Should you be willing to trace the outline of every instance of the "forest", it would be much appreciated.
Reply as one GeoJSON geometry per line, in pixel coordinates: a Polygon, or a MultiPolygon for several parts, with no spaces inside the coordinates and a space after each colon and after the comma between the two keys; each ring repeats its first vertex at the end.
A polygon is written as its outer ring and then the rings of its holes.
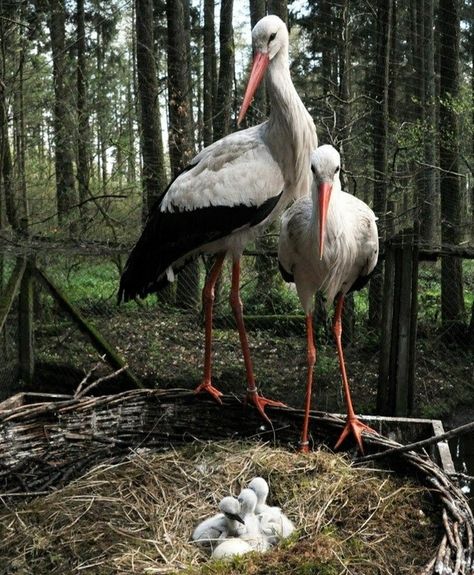
{"type": "MultiPolygon", "coordinates": [[[[472,404],[472,390],[462,390],[456,400],[452,396],[453,382],[438,386],[440,377],[460,383],[471,370],[469,344],[474,336],[473,264],[474,206],[474,3],[455,0],[391,0],[376,4],[363,0],[278,1],[148,0],[0,0],[0,281],[6,294],[17,257],[25,256],[50,276],[85,317],[107,336],[141,375],[165,385],[199,377],[199,356],[192,351],[203,344],[192,317],[200,317],[200,290],[211,262],[208,257],[197,260],[180,273],[175,286],[154,298],[116,308],[118,276],[156,198],[197,152],[237,128],[236,118],[251,64],[251,27],[267,12],[279,15],[289,26],[291,71],[295,86],[315,122],[320,144],[331,143],[341,152],[343,188],[368,203],[378,216],[382,259],[368,289],[348,301],[344,336],[363,390],[368,411],[385,403],[376,390],[379,379],[390,377],[390,346],[383,334],[393,333],[393,316],[411,317],[407,370],[402,379],[420,383],[401,407],[385,406],[385,412],[450,413],[456,401],[472,404]],[[407,276],[397,261],[407,262],[408,253],[416,264],[407,276]],[[461,361],[448,366],[451,345],[461,361]],[[184,371],[177,378],[172,366],[182,362],[184,371]],[[435,385],[426,387],[426,373],[435,385]]],[[[36,281],[31,302],[23,303],[35,316],[26,325],[26,346],[17,340],[23,329],[14,318],[22,302],[3,304],[4,364],[4,390],[13,388],[19,362],[22,381],[51,377],[48,366],[63,370],[85,366],[97,355],[83,350],[72,326],[58,339],[68,321],[36,281]],[[34,347],[34,360],[18,361],[34,347]]],[[[281,347],[289,354],[302,329],[301,312],[295,293],[281,282],[275,257],[278,226],[274,226],[245,252],[243,296],[249,327],[255,331],[254,350],[265,380],[272,373],[265,329],[275,333],[281,347]]],[[[230,350],[232,319],[223,296],[216,320],[224,331],[220,378],[232,380],[241,368],[230,350]]],[[[264,86],[257,94],[242,128],[264,121],[270,109],[264,86]]],[[[318,307],[315,320],[323,346],[331,340],[324,311],[318,307]]],[[[341,398],[328,391],[326,406],[337,406],[341,398]]],[[[332,373],[332,356],[323,375],[332,373]]],[[[224,277],[221,290],[229,289],[224,277]]]]}
{"type": "MultiPolygon", "coordinates": [[[[0,515],[0,573],[134,573],[348,575],[474,573],[474,353],[474,0],[0,0],[0,515]],[[192,158],[223,137],[262,123],[277,109],[269,54],[273,33],[253,52],[251,31],[266,14],[278,15],[284,35],[284,68],[303,104],[291,92],[308,127],[307,148],[313,146],[315,123],[319,145],[332,144],[341,155],[332,177],[340,179],[350,207],[365,202],[375,213],[371,221],[374,272],[365,288],[345,295],[343,322],[341,290],[334,305],[319,294],[309,296],[316,311],[303,309],[294,284],[282,280],[277,255],[281,224],[279,218],[246,246],[238,266],[229,256],[201,254],[181,269],[179,257],[160,276],[175,279],[159,292],[137,299],[120,289],[133,251],[175,177],[193,175],[192,158]],[[253,64],[261,55],[269,67],[241,125],[237,123],[253,64]],[[209,564],[218,548],[227,543],[244,545],[247,556],[209,564]],[[199,539],[196,529],[215,518],[230,529],[199,539]],[[215,400],[200,391],[210,371],[215,400]],[[270,507],[250,487],[265,484],[270,507]],[[212,342],[208,325],[210,300],[214,303],[212,342]],[[235,285],[236,269],[239,273],[243,318],[235,285]],[[293,533],[283,534],[282,511],[293,533]],[[281,517],[266,523],[266,508],[281,517]],[[215,278],[215,294],[205,290],[210,278],[215,278]],[[248,348],[243,344],[242,323],[248,331],[248,348]]],[[[281,154],[292,167],[294,139],[279,141],[281,154]]],[[[149,251],[142,267],[157,271],[149,251]]],[[[178,234],[167,223],[172,245],[178,234]]],[[[251,186],[260,184],[249,166],[251,186]]]]}

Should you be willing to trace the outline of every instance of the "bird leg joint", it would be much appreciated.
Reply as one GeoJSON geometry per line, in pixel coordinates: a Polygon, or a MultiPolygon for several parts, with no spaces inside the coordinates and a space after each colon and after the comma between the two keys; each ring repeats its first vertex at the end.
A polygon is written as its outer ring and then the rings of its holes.
{"type": "Polygon", "coordinates": [[[333,333],[336,339],[340,339],[342,335],[342,323],[340,319],[336,320],[335,320],[333,324],[333,333]]]}
{"type": "Polygon", "coordinates": [[[214,303],[215,297],[215,292],[214,285],[208,284],[206,284],[202,292],[202,296],[203,304],[206,305],[211,305],[214,303]]]}

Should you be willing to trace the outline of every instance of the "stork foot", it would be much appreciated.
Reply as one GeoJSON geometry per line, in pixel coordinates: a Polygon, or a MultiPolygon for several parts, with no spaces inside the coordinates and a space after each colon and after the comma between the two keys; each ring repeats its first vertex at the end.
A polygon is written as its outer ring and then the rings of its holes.
{"type": "Polygon", "coordinates": [[[222,402],[220,398],[223,394],[209,382],[204,381],[194,389],[195,394],[206,392],[218,403],[222,405],[222,402]]]}
{"type": "Polygon", "coordinates": [[[272,407],[287,407],[284,403],[266,398],[258,394],[256,390],[254,391],[247,391],[246,402],[251,404],[255,406],[260,414],[267,422],[271,423],[271,421],[264,411],[265,407],[269,406],[272,407]]]}
{"type": "Polygon", "coordinates": [[[363,431],[377,434],[377,432],[362,422],[356,417],[349,417],[343,430],[335,446],[337,450],[347,437],[351,434],[354,436],[358,446],[362,454],[364,454],[362,435],[363,431]]]}

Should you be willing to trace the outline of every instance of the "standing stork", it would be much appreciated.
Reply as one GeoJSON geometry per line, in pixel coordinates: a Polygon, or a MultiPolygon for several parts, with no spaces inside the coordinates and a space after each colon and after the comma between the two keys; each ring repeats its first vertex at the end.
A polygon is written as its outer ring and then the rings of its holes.
{"type": "Polygon", "coordinates": [[[316,349],[314,344],[312,320],[315,292],[320,291],[324,294],[329,305],[336,299],[333,331],[336,342],[347,410],[347,422],[336,445],[336,449],[351,432],[355,436],[359,449],[363,452],[361,431],[373,431],[358,419],[353,408],[342,348],[342,314],[344,298],[348,292],[362,288],[367,282],[377,262],[378,252],[378,234],[375,214],[365,203],[353,196],[342,191],[339,175],[340,167],[340,155],[331,145],[323,145],[315,150],[311,158],[311,169],[313,173],[312,194],[295,202],[283,215],[279,244],[279,264],[284,280],[295,283],[299,298],[306,315],[307,343],[307,383],[304,421],[300,446],[301,451],[308,451],[308,427],[314,364],[316,359],[316,349]]]}
{"type": "Polygon", "coordinates": [[[284,405],[258,395],[243,318],[239,289],[241,255],[246,244],[255,238],[270,222],[276,218],[290,201],[306,194],[310,184],[310,155],[317,143],[315,126],[296,91],[290,77],[288,53],[288,31],[283,21],[272,14],[261,19],[252,30],[254,62],[237,122],[242,121],[258,86],[266,73],[271,112],[266,122],[224,137],[201,151],[161,195],[149,216],[142,234],[129,256],[120,284],[118,299],[127,301],[159,290],[174,279],[175,274],[187,262],[202,253],[218,254],[203,290],[203,301],[205,309],[205,344],[204,377],[196,392],[206,391],[219,402],[222,394],[211,384],[212,318],[215,286],[227,254],[232,258],[231,306],[236,319],[246,369],[247,385],[247,400],[255,405],[266,420],[265,405],[284,405]]]}

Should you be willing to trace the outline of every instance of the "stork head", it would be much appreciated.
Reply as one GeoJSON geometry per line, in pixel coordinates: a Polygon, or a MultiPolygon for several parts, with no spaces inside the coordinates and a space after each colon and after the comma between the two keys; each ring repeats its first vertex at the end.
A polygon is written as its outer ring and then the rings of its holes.
{"type": "Polygon", "coordinates": [[[259,505],[265,503],[269,492],[269,487],[267,482],[264,478],[260,477],[255,477],[249,482],[248,488],[255,492],[259,505]]]}
{"type": "Polygon", "coordinates": [[[244,521],[240,515],[241,507],[240,502],[234,497],[230,496],[226,496],[220,501],[219,506],[220,511],[229,519],[237,521],[244,524],[244,521]]]}
{"type": "Polygon", "coordinates": [[[238,500],[240,504],[242,512],[245,515],[254,513],[257,505],[257,496],[252,489],[247,488],[243,489],[239,495],[238,500]]]}
{"type": "Polygon", "coordinates": [[[268,15],[258,21],[252,31],[252,40],[254,55],[253,63],[251,72],[238,118],[237,124],[239,125],[245,116],[249,106],[271,60],[283,49],[288,50],[288,31],[284,22],[277,15],[268,15]]]}
{"type": "Polygon", "coordinates": [[[320,259],[322,259],[324,248],[324,242],[327,214],[332,191],[336,184],[340,185],[339,175],[340,171],[340,155],[336,149],[330,145],[322,145],[313,152],[311,158],[311,170],[313,174],[313,197],[317,198],[319,208],[318,212],[319,218],[319,253],[320,259]]]}

